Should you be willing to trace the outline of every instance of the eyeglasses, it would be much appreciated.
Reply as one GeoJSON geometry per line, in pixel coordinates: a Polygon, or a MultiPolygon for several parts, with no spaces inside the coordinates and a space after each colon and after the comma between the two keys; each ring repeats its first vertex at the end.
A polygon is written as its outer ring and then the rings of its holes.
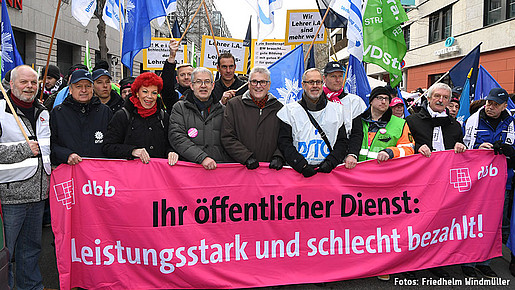
{"type": "Polygon", "coordinates": [[[250,80],[249,82],[254,86],[261,85],[261,86],[265,86],[271,81],[265,80],[250,80]]]}
{"type": "Polygon", "coordinates": [[[321,80],[312,80],[308,81],[303,81],[304,84],[308,84],[308,85],[312,86],[316,84],[317,85],[322,85],[323,83],[323,81],[321,80]]]}
{"type": "Polygon", "coordinates": [[[195,80],[193,83],[196,85],[200,86],[202,85],[206,85],[206,86],[211,84],[213,82],[210,80],[195,80]]]}
{"type": "Polygon", "coordinates": [[[445,100],[449,100],[450,98],[450,96],[448,95],[441,95],[437,93],[435,93],[430,97],[433,98],[438,99],[438,100],[442,98],[445,100]]]}
{"type": "Polygon", "coordinates": [[[389,103],[390,102],[390,98],[386,96],[378,96],[377,99],[382,102],[383,101],[385,101],[389,103]]]}

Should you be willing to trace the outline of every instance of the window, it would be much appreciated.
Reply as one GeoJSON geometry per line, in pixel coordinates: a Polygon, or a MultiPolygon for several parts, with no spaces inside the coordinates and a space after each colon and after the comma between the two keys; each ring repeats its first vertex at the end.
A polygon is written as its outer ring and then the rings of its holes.
{"type": "Polygon", "coordinates": [[[451,35],[452,31],[452,5],[442,9],[434,13],[429,16],[429,43],[433,43],[439,41],[444,40],[451,35]]]}
{"type": "Polygon", "coordinates": [[[411,49],[410,48],[410,26],[405,26],[403,29],[404,38],[406,45],[407,50],[411,49]]]}
{"type": "Polygon", "coordinates": [[[502,21],[508,19],[515,17],[515,0],[486,0],[485,5],[484,26],[488,25],[502,21]]]}

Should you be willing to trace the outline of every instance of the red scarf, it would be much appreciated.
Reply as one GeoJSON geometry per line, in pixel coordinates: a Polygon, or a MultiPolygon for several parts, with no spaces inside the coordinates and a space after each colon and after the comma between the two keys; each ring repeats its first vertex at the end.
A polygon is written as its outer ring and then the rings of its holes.
{"type": "Polygon", "coordinates": [[[153,107],[148,109],[143,107],[140,101],[137,97],[131,95],[130,100],[134,105],[137,109],[138,113],[142,118],[146,118],[154,114],[157,110],[157,100],[153,107]]]}
{"type": "Polygon", "coordinates": [[[33,105],[34,100],[30,102],[26,102],[21,100],[16,97],[11,93],[11,99],[18,107],[28,109],[32,107],[33,105]]]}
{"type": "Polygon", "coordinates": [[[265,106],[268,99],[268,95],[267,95],[263,98],[260,100],[255,99],[252,95],[250,95],[252,100],[258,107],[258,108],[263,109],[265,106]]]}
{"type": "Polygon", "coordinates": [[[338,97],[343,91],[344,90],[343,87],[338,91],[334,92],[332,91],[324,85],[323,88],[323,90],[327,97],[329,101],[339,103],[341,104],[341,102],[339,98],[338,97]]]}

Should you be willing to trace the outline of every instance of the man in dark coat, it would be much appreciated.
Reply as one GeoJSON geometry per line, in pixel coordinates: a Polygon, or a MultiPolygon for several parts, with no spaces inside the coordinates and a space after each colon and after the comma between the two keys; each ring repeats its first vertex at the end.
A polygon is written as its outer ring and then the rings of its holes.
{"type": "Polygon", "coordinates": [[[239,163],[243,164],[249,169],[254,169],[259,167],[259,162],[270,162],[269,168],[278,170],[282,168],[283,164],[283,160],[282,155],[277,147],[277,142],[279,131],[280,121],[276,115],[283,105],[271,94],[268,92],[270,87],[270,70],[260,67],[255,67],[251,72],[249,76],[249,91],[230,100],[227,104],[224,115],[222,135],[222,144],[230,156],[239,163]]]}
{"type": "Polygon", "coordinates": [[[161,76],[163,83],[163,88],[161,92],[161,96],[168,112],[170,112],[173,106],[179,99],[183,97],[190,88],[191,80],[191,74],[194,68],[188,63],[181,64],[177,66],[176,58],[176,54],[179,48],[179,44],[176,40],[172,38],[169,44],[169,56],[163,66],[161,76]]]}
{"type": "Polygon", "coordinates": [[[192,77],[191,90],[187,94],[185,98],[178,101],[172,108],[168,137],[171,145],[183,160],[200,164],[207,170],[211,170],[216,169],[217,163],[232,161],[223,148],[220,139],[224,106],[219,102],[214,100],[212,95],[213,85],[213,75],[207,68],[200,67],[193,70],[192,77]]]}
{"type": "Polygon", "coordinates": [[[85,70],[78,70],[73,72],[70,81],[70,94],[63,102],[52,110],[50,115],[51,141],[51,156],[52,164],[57,165],[64,163],[71,165],[77,164],[82,161],[82,157],[105,157],[102,151],[103,143],[108,124],[113,114],[109,107],[101,103],[98,97],[93,96],[93,82],[91,74],[85,70]]]}
{"type": "Polygon", "coordinates": [[[217,67],[220,77],[215,83],[213,91],[214,101],[221,101],[225,105],[229,99],[237,95],[241,95],[247,90],[247,86],[242,87],[245,83],[241,80],[235,75],[236,65],[234,56],[230,53],[222,53],[218,58],[217,67]]]}

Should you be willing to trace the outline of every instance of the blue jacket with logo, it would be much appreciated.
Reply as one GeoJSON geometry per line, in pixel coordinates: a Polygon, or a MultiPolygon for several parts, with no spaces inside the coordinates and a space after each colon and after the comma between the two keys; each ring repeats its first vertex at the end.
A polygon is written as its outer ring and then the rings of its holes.
{"type": "MultiPolygon", "coordinates": [[[[495,129],[492,126],[488,121],[484,109],[481,109],[470,117],[464,125],[465,141],[466,144],[472,134],[475,136],[475,141],[472,147],[469,146],[470,149],[478,149],[480,145],[486,142],[493,144],[495,142],[499,140],[506,144],[510,144],[515,149],[513,137],[514,133],[514,124],[515,118],[509,114],[506,110],[502,112],[500,116],[501,120],[495,129]],[[477,119],[477,126],[468,122],[476,122],[477,119]]],[[[511,166],[511,159],[515,159],[515,156],[507,156],[508,160],[508,176],[506,185],[506,189],[511,190],[512,179],[514,174],[513,170],[513,166],[511,166]]]]}
{"type": "Polygon", "coordinates": [[[104,158],[105,156],[102,150],[104,139],[109,122],[113,115],[111,109],[107,106],[101,103],[98,97],[93,97],[89,103],[83,104],[75,101],[70,94],[62,103],[54,108],[50,114],[51,142],[51,161],[53,165],[57,165],[66,163],[70,154],[75,153],[82,157],[104,158]]]}

